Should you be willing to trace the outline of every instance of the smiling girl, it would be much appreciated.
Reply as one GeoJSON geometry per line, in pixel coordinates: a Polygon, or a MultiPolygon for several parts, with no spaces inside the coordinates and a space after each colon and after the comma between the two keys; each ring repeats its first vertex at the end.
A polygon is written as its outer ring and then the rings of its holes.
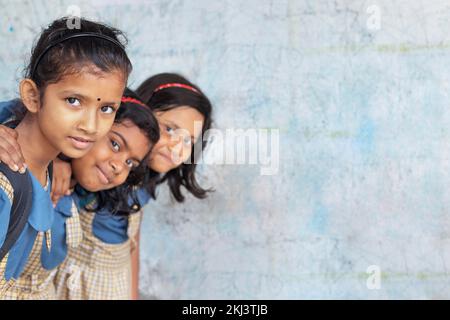
{"type": "MultiPolygon", "coordinates": [[[[130,189],[127,183],[108,191],[109,196],[114,193],[116,206],[112,209],[104,199],[110,199],[114,197],[104,197],[100,191],[93,195],[97,202],[96,206],[81,208],[83,230],[87,240],[81,246],[69,251],[68,259],[61,265],[55,279],[59,299],[138,299],[139,253],[139,229],[142,212],[140,208],[147,204],[151,197],[156,198],[156,187],[167,181],[172,194],[177,201],[183,202],[182,186],[197,198],[204,198],[208,191],[200,187],[195,176],[194,147],[197,143],[197,150],[202,150],[206,145],[202,139],[202,133],[210,128],[212,107],[208,99],[199,88],[183,77],[176,74],[160,74],[150,78],[139,87],[140,96],[154,111],[160,127],[160,138],[153,148],[149,156],[143,182],[140,189],[130,189]],[[196,124],[202,128],[201,132],[194,129],[196,124]]],[[[88,175],[80,166],[72,166],[75,175],[88,175]]]]}
{"type": "MultiPolygon", "coordinates": [[[[9,172],[6,166],[2,166],[0,172],[0,247],[6,241],[10,228],[11,211],[14,202],[27,192],[32,192],[32,204],[29,212],[21,212],[17,214],[27,214],[27,221],[18,238],[0,261],[0,298],[16,298],[13,290],[16,281],[26,269],[31,270],[40,265],[41,251],[51,251],[52,238],[50,229],[55,218],[50,196],[51,185],[48,168],[60,152],[71,158],[78,158],[84,156],[98,140],[107,134],[113,123],[131,68],[131,64],[124,49],[123,44],[119,41],[120,31],[101,24],[81,19],[81,29],[67,29],[67,19],[63,18],[55,21],[41,33],[39,40],[33,49],[30,62],[26,70],[26,78],[19,83],[20,99],[13,102],[18,121],[12,125],[18,137],[17,141],[28,169],[25,173],[31,182],[29,186],[14,190],[7,175],[18,174],[9,172]]],[[[50,297],[55,295],[50,289],[44,295],[50,297]]],[[[24,286],[29,287],[34,285],[34,281],[29,281],[24,286]]]]}
{"type": "MultiPolygon", "coordinates": [[[[78,191],[71,195],[77,199],[84,238],[78,247],[69,248],[68,257],[64,263],[59,266],[55,281],[59,299],[138,299],[139,251],[139,229],[141,214],[140,208],[147,204],[150,198],[156,198],[156,187],[167,182],[172,194],[177,201],[183,202],[182,186],[189,192],[199,198],[204,198],[208,191],[200,187],[195,176],[194,145],[198,151],[206,146],[201,134],[210,128],[212,107],[208,99],[199,88],[183,77],[175,74],[160,74],[150,78],[141,85],[138,90],[155,113],[161,133],[160,138],[153,148],[145,163],[143,175],[137,170],[129,175],[125,183],[121,184],[121,180],[112,181],[111,174],[115,165],[106,165],[110,156],[101,156],[93,150],[84,157],[72,160],[71,166],[60,163],[55,168],[55,180],[64,182],[58,183],[60,190],[55,192],[58,197],[65,194],[72,174],[83,188],[74,188],[78,191]],[[196,124],[202,128],[202,132],[194,129],[196,124]],[[115,188],[103,190],[115,184],[115,188]],[[141,186],[138,190],[134,186],[141,186]],[[132,267],[130,276],[130,262],[132,267]]],[[[58,203],[58,207],[69,198],[66,196],[58,203]]],[[[112,137],[118,136],[111,132],[112,137]]],[[[63,210],[68,212],[71,208],[63,210]]]]}
{"type": "MultiPolygon", "coordinates": [[[[76,164],[74,172],[78,172],[80,167],[86,175],[77,175],[80,180],[77,187],[85,192],[93,192],[124,183],[131,172],[138,178],[141,164],[145,160],[154,144],[159,138],[159,129],[158,124],[151,110],[144,104],[136,99],[135,95],[130,90],[126,90],[121,106],[117,113],[113,126],[106,136],[98,140],[87,154],[81,158],[72,160],[76,164]]],[[[55,209],[55,214],[51,228],[52,238],[52,245],[49,251],[43,250],[40,258],[42,266],[36,264],[32,269],[27,268],[17,280],[13,288],[8,290],[8,297],[18,299],[48,299],[47,292],[54,292],[52,277],[55,273],[55,269],[67,256],[68,247],[75,248],[81,243],[82,233],[78,211],[74,203],[78,199],[74,193],[72,197],[68,196],[61,199],[55,209]],[[34,287],[30,288],[25,285],[33,279],[34,287]]],[[[136,185],[140,182],[138,179],[128,179],[136,185]]],[[[76,181],[72,180],[74,185],[76,181]]]]}

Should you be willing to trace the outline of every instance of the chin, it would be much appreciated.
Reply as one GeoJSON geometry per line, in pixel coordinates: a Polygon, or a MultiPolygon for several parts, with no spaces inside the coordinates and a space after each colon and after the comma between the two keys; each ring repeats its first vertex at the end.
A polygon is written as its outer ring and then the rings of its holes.
{"type": "Polygon", "coordinates": [[[164,167],[158,164],[158,162],[152,161],[150,161],[147,165],[147,167],[154,171],[158,173],[163,174],[169,171],[170,169],[168,170],[164,167]]]}
{"type": "Polygon", "coordinates": [[[160,167],[159,166],[155,168],[151,168],[155,171],[161,174],[164,174],[168,172],[174,168],[160,167]]]}
{"type": "Polygon", "coordinates": [[[97,185],[89,183],[84,183],[82,180],[82,179],[77,179],[79,185],[84,189],[90,192],[96,192],[100,190],[100,189],[97,185]],[[81,182],[79,181],[81,180],[81,182]]]}
{"type": "Polygon", "coordinates": [[[88,153],[90,149],[85,150],[69,149],[67,150],[62,150],[61,153],[62,153],[68,157],[74,159],[80,158],[84,156],[88,153]]]}

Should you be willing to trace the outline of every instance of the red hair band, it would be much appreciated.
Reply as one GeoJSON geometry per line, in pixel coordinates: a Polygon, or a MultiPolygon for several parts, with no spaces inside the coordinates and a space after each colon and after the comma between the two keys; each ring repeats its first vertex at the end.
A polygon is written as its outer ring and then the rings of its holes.
{"type": "Polygon", "coordinates": [[[121,99],[121,102],[124,103],[130,102],[136,104],[147,107],[147,105],[140,101],[136,99],[131,97],[127,97],[123,96],[121,99]]]}
{"type": "Polygon", "coordinates": [[[158,91],[168,88],[174,87],[183,88],[194,92],[198,94],[200,94],[200,92],[195,88],[191,86],[185,84],[177,83],[167,83],[169,84],[165,84],[158,87],[152,92],[156,93],[158,91]]]}

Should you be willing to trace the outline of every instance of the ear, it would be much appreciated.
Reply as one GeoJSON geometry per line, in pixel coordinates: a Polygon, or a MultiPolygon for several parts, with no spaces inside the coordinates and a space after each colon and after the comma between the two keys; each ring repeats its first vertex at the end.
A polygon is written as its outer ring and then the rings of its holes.
{"type": "Polygon", "coordinates": [[[29,79],[23,79],[20,83],[20,96],[23,103],[29,112],[33,113],[37,113],[40,108],[40,93],[38,88],[36,84],[33,80],[29,79]]]}

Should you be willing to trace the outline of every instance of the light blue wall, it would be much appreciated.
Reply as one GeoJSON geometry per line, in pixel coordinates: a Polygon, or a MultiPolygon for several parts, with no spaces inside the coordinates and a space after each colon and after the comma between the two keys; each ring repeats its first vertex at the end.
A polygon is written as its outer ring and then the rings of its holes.
{"type": "Polygon", "coordinates": [[[204,201],[189,198],[185,205],[172,204],[164,187],[157,201],[146,208],[142,232],[141,292],[146,298],[221,299],[377,298],[450,298],[450,221],[448,211],[450,200],[450,69],[450,1],[322,1],[292,0],[100,1],[0,1],[0,99],[15,97],[20,72],[39,27],[64,14],[69,4],[79,4],[83,15],[108,22],[127,31],[130,41],[129,52],[135,67],[131,82],[133,88],[147,77],[160,71],[175,71],[186,75],[201,86],[214,103],[216,128],[280,128],[280,169],[276,176],[260,176],[258,166],[200,166],[204,184],[215,188],[216,192],[204,201]],[[380,290],[368,290],[366,269],[372,265],[380,266],[382,273],[380,290]],[[367,25],[369,5],[378,5],[381,11],[380,30],[370,30],[367,25]]]}

